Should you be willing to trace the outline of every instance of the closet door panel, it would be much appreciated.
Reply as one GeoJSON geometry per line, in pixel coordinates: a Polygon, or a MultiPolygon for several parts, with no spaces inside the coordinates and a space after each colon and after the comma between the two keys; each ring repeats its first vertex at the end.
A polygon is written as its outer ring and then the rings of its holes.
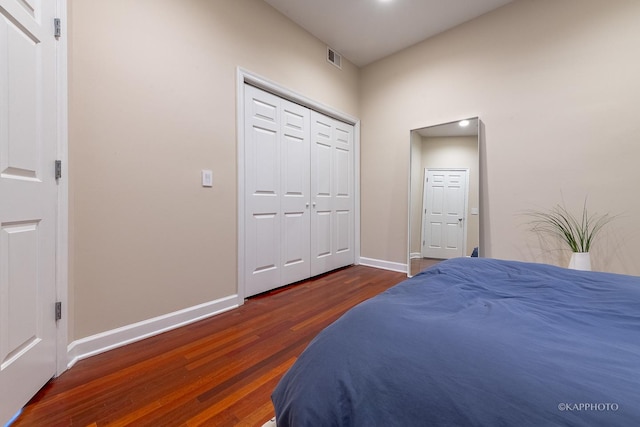
{"type": "Polygon", "coordinates": [[[282,193],[281,201],[282,229],[281,239],[282,243],[281,254],[282,265],[281,280],[282,285],[288,284],[308,278],[311,274],[310,263],[310,178],[309,167],[310,145],[310,111],[303,107],[285,100],[281,100],[282,121],[281,126],[281,138],[280,142],[282,151],[281,157],[282,165],[280,173],[282,193]]]}
{"type": "Polygon", "coordinates": [[[245,286],[247,295],[254,295],[279,286],[280,282],[281,223],[280,204],[281,193],[280,188],[280,123],[279,98],[247,86],[245,93],[245,212],[245,286]]]}
{"type": "Polygon", "coordinates": [[[332,270],[333,240],[334,234],[332,205],[333,191],[333,123],[331,119],[316,112],[311,112],[311,200],[312,204],[311,215],[311,275],[314,276],[332,270]]]}
{"type": "Polygon", "coordinates": [[[335,120],[335,141],[333,153],[334,167],[334,175],[333,204],[335,221],[334,234],[334,255],[333,264],[335,268],[353,264],[355,260],[354,240],[355,236],[354,227],[354,211],[355,207],[354,190],[354,133],[353,126],[335,120]]]}
{"type": "Polygon", "coordinates": [[[311,222],[312,276],[354,263],[353,240],[354,239],[353,222],[354,199],[353,194],[353,127],[316,112],[311,112],[311,187],[312,203],[311,222]]]}

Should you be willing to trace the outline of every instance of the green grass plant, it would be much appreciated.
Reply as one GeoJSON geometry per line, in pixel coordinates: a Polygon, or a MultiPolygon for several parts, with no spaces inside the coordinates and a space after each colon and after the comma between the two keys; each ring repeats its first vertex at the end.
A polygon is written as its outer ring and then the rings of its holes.
{"type": "Polygon", "coordinates": [[[589,252],[595,239],[605,225],[606,225],[614,218],[608,214],[601,215],[588,213],[586,198],[585,200],[581,216],[576,216],[567,210],[564,206],[559,204],[547,211],[535,210],[527,211],[527,215],[533,218],[530,223],[532,231],[558,237],[563,241],[567,243],[573,252],[589,252]]]}

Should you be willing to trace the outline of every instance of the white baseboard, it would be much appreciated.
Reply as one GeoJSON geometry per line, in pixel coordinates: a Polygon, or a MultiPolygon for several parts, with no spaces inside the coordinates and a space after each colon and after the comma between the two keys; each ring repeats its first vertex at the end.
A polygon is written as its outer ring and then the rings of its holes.
{"type": "Polygon", "coordinates": [[[387,270],[399,272],[403,273],[407,273],[407,266],[406,264],[387,261],[368,258],[360,257],[359,261],[360,265],[363,265],[377,268],[387,270]]]}
{"type": "Polygon", "coordinates": [[[67,367],[71,368],[77,361],[165,332],[221,313],[238,307],[242,302],[237,295],[231,295],[226,297],[146,320],[77,340],[67,346],[68,362],[67,367]]]}
{"type": "Polygon", "coordinates": [[[418,252],[416,253],[410,253],[410,259],[420,259],[422,258],[422,254],[418,252]]]}

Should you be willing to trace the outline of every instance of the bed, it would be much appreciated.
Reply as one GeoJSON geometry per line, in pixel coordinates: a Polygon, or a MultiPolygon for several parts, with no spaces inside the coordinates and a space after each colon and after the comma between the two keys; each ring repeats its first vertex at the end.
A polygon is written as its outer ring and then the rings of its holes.
{"type": "Polygon", "coordinates": [[[548,265],[478,258],[459,258],[442,262],[356,306],[323,331],[313,340],[278,384],[272,395],[278,427],[331,426],[636,426],[640,425],[640,278],[606,273],[575,271],[548,265]]]}

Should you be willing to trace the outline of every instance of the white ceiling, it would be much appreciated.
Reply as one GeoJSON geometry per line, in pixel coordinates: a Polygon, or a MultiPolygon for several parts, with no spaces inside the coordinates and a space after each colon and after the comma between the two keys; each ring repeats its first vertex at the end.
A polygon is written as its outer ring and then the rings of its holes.
{"type": "Polygon", "coordinates": [[[361,67],[486,13],[514,0],[321,0],[264,0],[269,4],[335,50],[357,66],[361,67]]]}

